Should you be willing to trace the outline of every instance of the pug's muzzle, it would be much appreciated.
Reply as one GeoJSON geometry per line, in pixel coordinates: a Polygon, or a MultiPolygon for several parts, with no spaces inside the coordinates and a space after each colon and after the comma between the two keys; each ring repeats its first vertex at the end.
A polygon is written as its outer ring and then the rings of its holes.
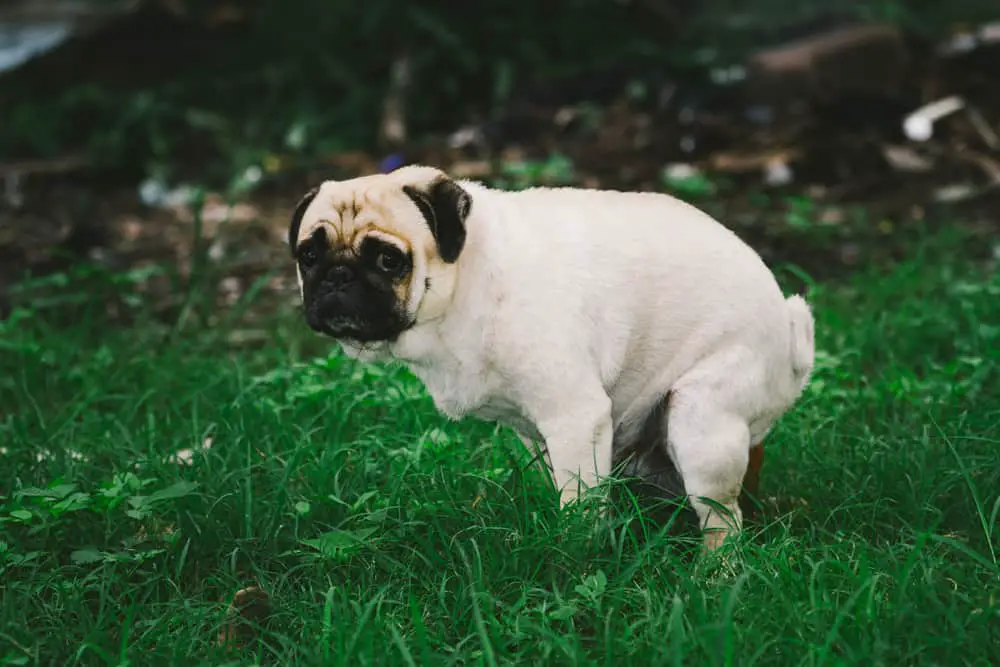
{"type": "Polygon", "coordinates": [[[335,339],[365,343],[395,340],[407,327],[405,319],[399,316],[394,294],[390,290],[382,289],[366,280],[363,274],[347,264],[333,264],[317,268],[316,273],[307,284],[304,295],[305,317],[308,326],[317,332],[335,339]]]}

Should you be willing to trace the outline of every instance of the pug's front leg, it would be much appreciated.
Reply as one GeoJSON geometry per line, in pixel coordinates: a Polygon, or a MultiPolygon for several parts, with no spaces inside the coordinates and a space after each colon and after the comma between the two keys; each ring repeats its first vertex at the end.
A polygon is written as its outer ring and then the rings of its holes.
{"type": "Polygon", "coordinates": [[[588,403],[587,407],[537,421],[538,428],[545,442],[554,483],[560,494],[560,503],[562,507],[575,500],[584,487],[595,487],[600,479],[610,474],[612,463],[613,428],[610,399],[588,403]]]}

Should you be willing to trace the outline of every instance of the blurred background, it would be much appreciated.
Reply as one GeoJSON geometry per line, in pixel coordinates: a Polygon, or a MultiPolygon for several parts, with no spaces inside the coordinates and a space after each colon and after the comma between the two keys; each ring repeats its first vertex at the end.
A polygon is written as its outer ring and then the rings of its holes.
{"type": "MultiPolygon", "coordinates": [[[[789,262],[817,280],[904,255],[911,240],[943,225],[962,226],[970,253],[987,257],[997,251],[1000,171],[1000,8],[994,0],[877,0],[851,3],[840,0],[572,0],[526,1],[372,0],[6,0],[0,6],[0,308],[4,314],[29,298],[36,309],[60,307],[59,285],[111,275],[134,286],[145,307],[170,317],[182,310],[182,287],[194,285],[217,306],[294,291],[294,277],[283,238],[290,209],[306,189],[326,178],[344,178],[420,161],[509,188],[543,184],[669,191],[711,211],[758,248],[768,262],[789,262]]],[[[127,317],[130,306],[111,300],[111,314],[127,317]]]]}

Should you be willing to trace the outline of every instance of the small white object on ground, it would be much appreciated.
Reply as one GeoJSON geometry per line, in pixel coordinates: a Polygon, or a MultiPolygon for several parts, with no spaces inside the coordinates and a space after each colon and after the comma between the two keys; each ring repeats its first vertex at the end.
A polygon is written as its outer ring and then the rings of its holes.
{"type": "Polygon", "coordinates": [[[933,126],[936,121],[965,107],[965,102],[960,96],[951,96],[936,101],[919,108],[910,114],[904,119],[903,126],[904,132],[909,139],[915,141],[925,141],[933,137],[933,126]]]}

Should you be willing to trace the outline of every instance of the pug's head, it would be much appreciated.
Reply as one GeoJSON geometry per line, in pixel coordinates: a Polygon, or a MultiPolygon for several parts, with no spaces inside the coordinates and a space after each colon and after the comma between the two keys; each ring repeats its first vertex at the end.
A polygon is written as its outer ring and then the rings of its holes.
{"type": "Polygon", "coordinates": [[[314,330],[337,339],[364,344],[395,341],[405,330],[444,314],[454,290],[458,259],[466,241],[466,220],[473,204],[469,194],[443,172],[432,167],[406,166],[393,172],[340,181],[327,181],[304,196],[293,211],[289,231],[289,244],[296,264],[306,323],[314,330]]]}

